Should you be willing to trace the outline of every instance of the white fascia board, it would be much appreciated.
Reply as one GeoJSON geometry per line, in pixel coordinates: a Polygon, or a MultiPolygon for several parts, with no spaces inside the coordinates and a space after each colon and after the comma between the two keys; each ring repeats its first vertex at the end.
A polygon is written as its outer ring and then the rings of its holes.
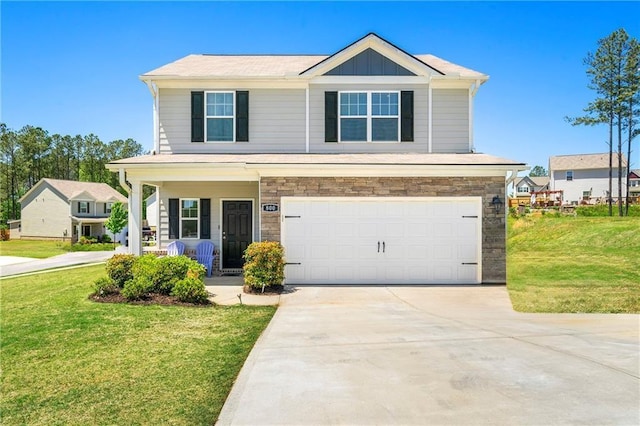
{"type": "Polygon", "coordinates": [[[231,87],[238,90],[247,89],[268,89],[272,88],[295,89],[304,89],[308,86],[307,79],[286,79],[282,78],[272,79],[263,79],[251,78],[245,79],[229,78],[221,79],[199,78],[192,79],[182,78],[176,78],[168,80],[154,80],[155,85],[159,88],[192,89],[196,88],[205,90],[228,89],[231,87]]]}
{"type": "Polygon", "coordinates": [[[431,83],[432,87],[438,89],[442,88],[451,89],[470,89],[474,85],[477,80],[475,79],[463,79],[458,77],[456,78],[437,78],[435,77],[431,79],[431,83]]]}

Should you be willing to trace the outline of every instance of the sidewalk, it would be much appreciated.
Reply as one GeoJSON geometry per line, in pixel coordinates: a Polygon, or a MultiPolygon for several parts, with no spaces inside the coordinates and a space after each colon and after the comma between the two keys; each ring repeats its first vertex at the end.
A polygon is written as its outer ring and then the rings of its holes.
{"type": "MultiPolygon", "coordinates": [[[[17,263],[7,264],[11,260],[0,260],[0,277],[4,278],[6,277],[47,270],[87,264],[104,262],[117,253],[113,251],[97,251],[95,252],[72,252],[59,255],[44,259],[32,259],[17,263]]],[[[1,259],[6,256],[0,256],[1,259]]]]}

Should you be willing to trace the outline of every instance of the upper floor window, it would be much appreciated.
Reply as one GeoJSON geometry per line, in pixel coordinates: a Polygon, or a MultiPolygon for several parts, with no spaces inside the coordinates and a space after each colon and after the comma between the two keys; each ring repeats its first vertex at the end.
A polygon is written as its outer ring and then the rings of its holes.
{"type": "Polygon", "coordinates": [[[572,181],[573,179],[573,171],[567,171],[566,174],[566,180],[568,181],[572,181]]]}
{"type": "Polygon", "coordinates": [[[206,103],[205,107],[206,121],[206,142],[221,141],[234,141],[234,125],[235,119],[234,96],[234,92],[206,92],[206,103]]]}
{"type": "Polygon", "coordinates": [[[78,204],[78,213],[82,213],[87,214],[89,213],[89,202],[87,201],[80,201],[78,204]]]}
{"type": "Polygon", "coordinates": [[[104,213],[110,214],[111,212],[113,203],[112,202],[108,202],[104,204],[106,205],[105,206],[104,213]]]}
{"type": "Polygon", "coordinates": [[[529,193],[529,189],[530,190],[528,186],[521,186],[517,188],[517,192],[522,193],[529,193]]]}
{"type": "Polygon", "coordinates": [[[180,232],[181,238],[198,238],[199,208],[199,199],[180,199],[180,232]]]}
{"type": "Polygon", "coordinates": [[[399,92],[339,92],[339,133],[341,142],[398,142],[400,138],[399,92]]]}

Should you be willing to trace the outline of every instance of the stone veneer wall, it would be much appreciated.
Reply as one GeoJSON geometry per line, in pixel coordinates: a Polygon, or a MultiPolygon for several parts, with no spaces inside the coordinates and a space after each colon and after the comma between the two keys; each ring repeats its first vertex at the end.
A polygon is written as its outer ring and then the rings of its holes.
{"type": "MultiPolygon", "coordinates": [[[[352,197],[356,196],[369,197],[403,197],[418,196],[425,197],[448,196],[482,196],[482,283],[506,283],[506,243],[505,214],[504,210],[496,214],[495,209],[490,204],[495,195],[499,195],[501,200],[505,201],[505,177],[263,177],[260,184],[261,203],[277,203],[281,205],[281,196],[331,197],[352,197]]],[[[263,240],[280,241],[280,214],[261,211],[261,235],[263,240]]]]}

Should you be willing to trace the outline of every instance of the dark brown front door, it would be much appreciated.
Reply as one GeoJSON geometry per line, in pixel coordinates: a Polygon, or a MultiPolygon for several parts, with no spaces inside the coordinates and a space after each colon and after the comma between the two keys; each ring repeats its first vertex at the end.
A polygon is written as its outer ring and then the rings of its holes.
{"type": "Polygon", "coordinates": [[[252,201],[223,201],[222,210],[223,217],[222,224],[223,228],[222,237],[222,269],[231,269],[242,268],[244,261],[242,257],[246,248],[252,241],[252,201]]]}

